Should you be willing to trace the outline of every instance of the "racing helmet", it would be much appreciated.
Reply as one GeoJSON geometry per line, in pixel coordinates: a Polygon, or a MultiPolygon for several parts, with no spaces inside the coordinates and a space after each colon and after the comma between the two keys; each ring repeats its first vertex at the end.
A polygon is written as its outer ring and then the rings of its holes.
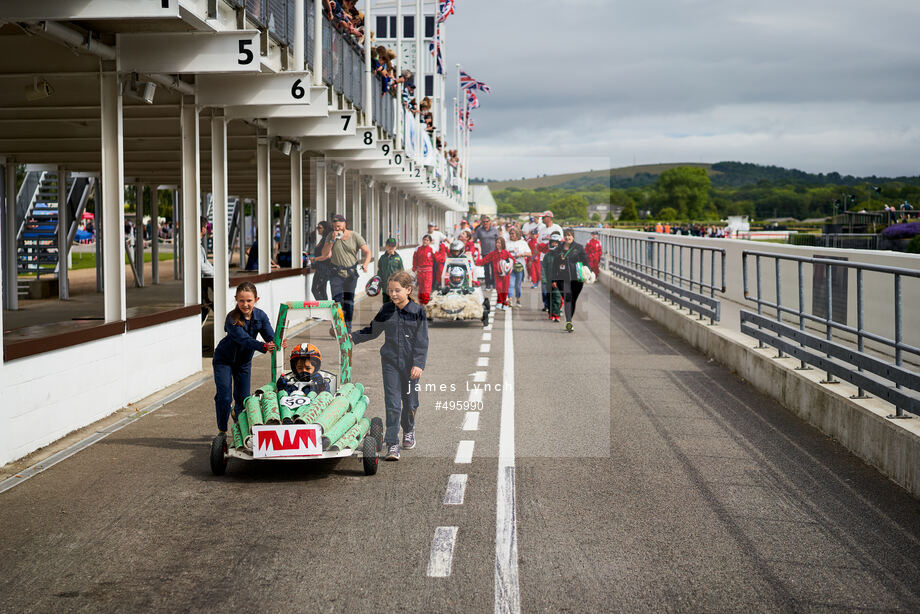
{"type": "Polygon", "coordinates": [[[499,260],[498,265],[499,271],[501,275],[508,275],[512,270],[514,262],[510,257],[505,259],[499,260]]]}
{"type": "Polygon", "coordinates": [[[455,240],[450,243],[449,250],[449,256],[453,258],[462,257],[464,250],[464,243],[459,240],[455,240]]]}
{"type": "Polygon", "coordinates": [[[461,287],[466,277],[466,273],[464,267],[454,265],[448,269],[448,282],[451,287],[461,287]]]}
{"type": "Polygon", "coordinates": [[[367,295],[372,297],[377,295],[381,292],[382,280],[378,275],[374,275],[373,277],[369,279],[366,285],[365,290],[367,295]]]}
{"type": "Polygon", "coordinates": [[[314,371],[318,371],[321,367],[322,357],[321,353],[317,347],[309,343],[296,345],[292,350],[290,356],[290,362],[293,378],[302,381],[308,381],[312,378],[312,374],[300,373],[296,370],[295,360],[308,359],[314,367],[314,371]]]}

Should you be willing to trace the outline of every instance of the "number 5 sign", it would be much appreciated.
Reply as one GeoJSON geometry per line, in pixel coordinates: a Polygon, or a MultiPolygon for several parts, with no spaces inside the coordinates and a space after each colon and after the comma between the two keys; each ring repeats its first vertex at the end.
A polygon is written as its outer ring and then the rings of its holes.
{"type": "Polygon", "coordinates": [[[255,30],[239,30],[216,32],[146,33],[119,34],[117,38],[118,70],[124,72],[207,73],[256,72],[260,71],[259,50],[259,32],[255,30]]]}

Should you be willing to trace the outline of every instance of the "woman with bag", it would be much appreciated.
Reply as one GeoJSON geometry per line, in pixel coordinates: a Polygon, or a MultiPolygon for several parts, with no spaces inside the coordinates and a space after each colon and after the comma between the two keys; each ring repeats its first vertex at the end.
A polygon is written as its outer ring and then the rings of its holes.
{"type": "Polygon", "coordinates": [[[317,243],[313,251],[312,267],[314,276],[311,287],[314,300],[326,300],[328,297],[326,290],[330,275],[329,256],[323,257],[323,251],[326,243],[333,230],[331,224],[327,221],[320,221],[317,226],[316,231],[320,239],[317,243]]]}
{"type": "Polygon", "coordinates": [[[516,226],[512,226],[509,231],[510,239],[507,246],[507,249],[514,260],[512,271],[510,277],[510,284],[508,300],[509,307],[512,303],[513,298],[515,301],[515,306],[521,308],[521,291],[528,259],[531,255],[531,250],[526,240],[522,237],[520,229],[516,226]]]}
{"type": "Polygon", "coordinates": [[[587,268],[588,264],[587,256],[583,247],[574,241],[574,232],[572,228],[566,228],[563,232],[563,242],[556,248],[552,274],[552,287],[562,291],[562,295],[566,322],[565,327],[566,331],[570,333],[574,331],[572,320],[576,306],[577,299],[582,289],[584,283],[580,276],[580,266],[587,268]]]}

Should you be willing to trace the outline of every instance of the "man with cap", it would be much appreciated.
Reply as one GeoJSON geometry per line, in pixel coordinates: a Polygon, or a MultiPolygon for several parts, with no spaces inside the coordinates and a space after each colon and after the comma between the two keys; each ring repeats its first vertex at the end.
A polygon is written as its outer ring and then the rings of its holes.
{"type": "Polygon", "coordinates": [[[530,216],[527,222],[522,225],[521,231],[524,237],[529,238],[532,231],[538,228],[539,224],[534,216],[530,216]]]}
{"type": "Polygon", "coordinates": [[[351,325],[354,308],[354,300],[355,290],[358,278],[357,265],[358,251],[362,252],[364,257],[361,268],[366,273],[371,260],[371,253],[363,237],[354,231],[347,229],[346,219],[342,214],[337,214],[332,217],[333,227],[332,240],[327,242],[323,250],[323,256],[329,258],[329,265],[332,272],[330,283],[332,298],[341,304],[347,330],[351,332],[351,325]]]}
{"type": "MultiPolygon", "coordinates": [[[[558,233],[560,242],[562,238],[563,230],[559,225],[554,223],[552,211],[546,210],[542,215],[542,223],[537,227],[538,233],[538,244],[545,248],[548,247],[552,233],[558,233]]],[[[550,293],[544,290],[543,295],[544,311],[549,311],[551,306],[550,301],[550,293]]],[[[541,276],[545,281],[545,272],[542,263],[547,250],[540,248],[541,276]]]]}
{"type": "MultiPolygon", "coordinates": [[[[480,242],[480,252],[482,257],[486,256],[490,253],[495,250],[496,240],[499,236],[499,230],[491,224],[491,220],[486,214],[481,217],[481,223],[473,233],[472,240],[480,242]]],[[[493,289],[495,285],[491,266],[484,267],[486,288],[493,289]]]]}
{"type": "Polygon", "coordinates": [[[587,243],[584,248],[587,258],[589,267],[596,276],[599,275],[599,265],[602,255],[602,246],[599,240],[599,232],[595,230],[591,232],[591,238],[587,243]]]}

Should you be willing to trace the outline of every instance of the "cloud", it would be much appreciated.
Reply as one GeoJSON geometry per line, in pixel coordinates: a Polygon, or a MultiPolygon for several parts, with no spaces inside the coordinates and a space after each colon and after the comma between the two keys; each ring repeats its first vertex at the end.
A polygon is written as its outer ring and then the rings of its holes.
{"type": "Polygon", "coordinates": [[[466,71],[491,85],[494,93],[481,95],[482,107],[473,113],[477,126],[472,139],[476,154],[499,154],[512,177],[548,171],[527,170],[528,159],[514,165],[514,157],[535,151],[568,159],[579,155],[609,157],[615,165],[645,162],[741,160],[824,171],[864,174],[917,174],[920,145],[917,129],[920,104],[920,51],[914,29],[920,15],[920,5],[892,0],[865,3],[856,0],[754,3],[719,0],[578,1],[561,3],[538,0],[525,4],[465,1],[448,23],[448,67],[460,60],[466,71]]]}

